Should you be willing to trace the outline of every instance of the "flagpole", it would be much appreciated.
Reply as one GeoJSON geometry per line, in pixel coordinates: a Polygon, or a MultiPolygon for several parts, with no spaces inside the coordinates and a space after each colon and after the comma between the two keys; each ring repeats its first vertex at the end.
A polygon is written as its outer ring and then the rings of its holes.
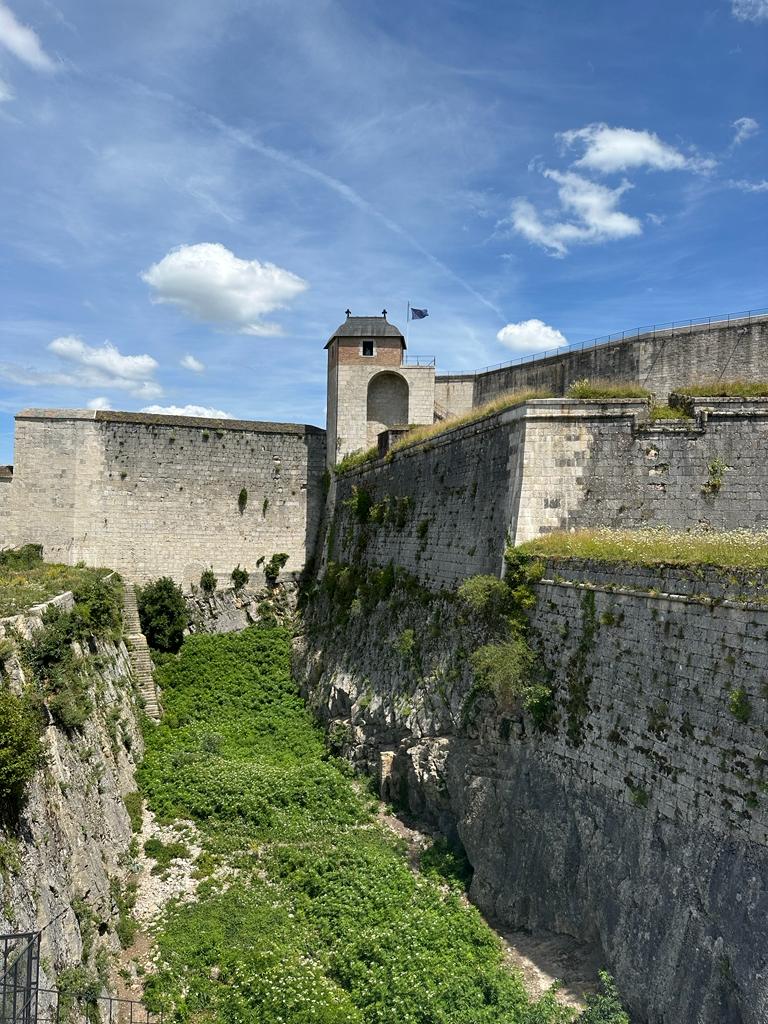
{"type": "Polygon", "coordinates": [[[410,301],[408,300],[406,319],[406,350],[408,346],[409,334],[410,310],[410,301]]]}

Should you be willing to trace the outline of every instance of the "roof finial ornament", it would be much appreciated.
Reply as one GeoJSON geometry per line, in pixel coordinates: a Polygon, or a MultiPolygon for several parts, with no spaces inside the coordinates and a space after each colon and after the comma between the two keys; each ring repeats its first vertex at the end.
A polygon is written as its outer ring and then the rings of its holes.
{"type": "Polygon", "coordinates": [[[385,320],[386,320],[387,315],[387,311],[386,308],[382,310],[382,315],[385,320]]]}
{"type": "Polygon", "coordinates": [[[351,311],[348,307],[345,312],[346,314],[347,320],[351,315],[351,311]]]}

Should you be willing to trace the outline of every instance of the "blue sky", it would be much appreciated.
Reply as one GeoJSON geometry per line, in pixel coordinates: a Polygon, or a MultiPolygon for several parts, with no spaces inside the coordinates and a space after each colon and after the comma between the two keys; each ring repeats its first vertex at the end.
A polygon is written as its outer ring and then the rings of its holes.
{"type": "Polygon", "coordinates": [[[247,418],[324,423],[324,343],[345,313],[379,314],[403,326],[406,303],[429,307],[429,318],[410,325],[410,352],[436,355],[442,369],[474,369],[567,339],[570,343],[638,325],[768,306],[765,247],[768,191],[768,0],[677,0],[663,3],[425,0],[115,0],[0,0],[0,462],[12,461],[12,414],[25,406],[198,407],[247,418]]]}

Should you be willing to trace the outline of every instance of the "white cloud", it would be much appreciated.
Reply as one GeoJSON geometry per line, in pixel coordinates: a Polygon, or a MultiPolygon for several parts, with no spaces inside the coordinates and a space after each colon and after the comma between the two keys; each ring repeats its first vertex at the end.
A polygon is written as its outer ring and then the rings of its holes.
{"type": "Polygon", "coordinates": [[[735,133],[732,145],[737,146],[744,142],[757,132],[759,131],[759,123],[754,119],[750,117],[742,117],[735,120],[731,126],[735,129],[735,133]]]}
{"type": "Polygon", "coordinates": [[[180,365],[184,368],[197,373],[202,373],[205,369],[205,365],[199,360],[191,354],[187,354],[180,360],[180,365]]]}
{"type": "Polygon", "coordinates": [[[309,286],[300,277],[271,263],[240,259],[219,242],[178,246],[140,276],[154,291],[153,302],[174,304],[189,316],[224,327],[234,328],[239,333],[263,336],[281,333],[279,325],[263,322],[263,316],[286,305],[309,286]]]}
{"type": "Polygon", "coordinates": [[[732,0],[732,12],[737,19],[745,21],[751,21],[755,22],[768,21],[768,0],[732,0]]]}
{"type": "Polygon", "coordinates": [[[169,405],[170,406],[151,405],[141,409],[142,412],[160,415],[167,415],[208,418],[225,419],[233,419],[231,415],[224,411],[213,408],[191,404],[183,406],[169,405]]]}
{"type": "Polygon", "coordinates": [[[669,144],[663,142],[655,133],[619,127],[613,128],[604,123],[593,123],[581,129],[563,132],[559,136],[568,147],[583,145],[584,149],[583,155],[575,162],[575,166],[603,173],[609,173],[643,167],[658,170],[709,170],[716,165],[714,161],[697,158],[689,158],[669,144]]]}
{"type": "Polygon", "coordinates": [[[87,408],[94,410],[111,410],[112,406],[109,399],[103,395],[90,400],[87,403],[87,408]]]}
{"type": "Polygon", "coordinates": [[[561,332],[538,319],[530,319],[516,323],[509,323],[497,333],[497,339],[512,351],[519,352],[541,351],[568,345],[567,339],[561,332]]]}
{"type": "Polygon", "coordinates": [[[30,28],[20,23],[6,4],[0,2],[0,43],[20,60],[37,71],[52,71],[56,68],[56,64],[45,52],[36,33],[30,28]]]}
{"type": "Polygon", "coordinates": [[[105,342],[101,347],[89,346],[77,337],[67,336],[54,339],[48,346],[49,350],[66,362],[73,365],[74,369],[65,372],[30,369],[11,364],[1,364],[0,373],[7,379],[32,386],[51,385],[62,387],[97,389],[114,388],[124,390],[137,397],[147,399],[160,397],[164,392],[153,376],[158,365],[155,359],[146,354],[135,356],[124,356],[111,342],[105,342]]]}
{"type": "Polygon", "coordinates": [[[764,179],[760,181],[754,182],[742,179],[740,180],[730,180],[727,182],[728,186],[748,193],[760,193],[768,191],[768,180],[764,179]]]}
{"type": "Polygon", "coordinates": [[[12,100],[14,96],[13,90],[8,83],[1,79],[0,80],[0,102],[4,102],[12,100]]]}
{"type": "Polygon", "coordinates": [[[87,346],[81,339],[71,336],[56,338],[48,346],[49,350],[66,359],[86,367],[93,368],[113,376],[142,381],[152,376],[158,365],[154,358],[146,354],[135,356],[123,356],[111,342],[107,341],[100,347],[87,346]]]}
{"type": "Polygon", "coordinates": [[[542,246],[555,256],[564,256],[573,244],[592,244],[642,234],[642,227],[639,220],[624,213],[618,209],[619,198],[632,186],[627,182],[614,189],[591,181],[573,172],[560,172],[553,170],[544,170],[543,175],[558,184],[558,194],[562,211],[571,216],[570,220],[543,220],[536,209],[527,199],[519,198],[513,202],[510,220],[513,229],[533,243],[542,246]]]}

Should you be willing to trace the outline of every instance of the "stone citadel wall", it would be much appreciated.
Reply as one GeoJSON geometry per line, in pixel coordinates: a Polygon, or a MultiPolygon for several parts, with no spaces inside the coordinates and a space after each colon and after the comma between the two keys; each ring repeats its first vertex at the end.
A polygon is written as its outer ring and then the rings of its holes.
{"type": "Polygon", "coordinates": [[[474,423],[455,428],[336,478],[335,515],[329,554],[333,559],[383,565],[392,560],[432,587],[450,587],[471,574],[500,572],[507,538],[518,544],[550,530],[595,526],[688,528],[699,525],[721,530],[764,529],[768,526],[768,400],[708,400],[694,403],[695,417],[688,421],[650,422],[646,402],[631,400],[600,402],[553,399],[534,401],[474,423]],[[354,489],[365,492],[364,501],[377,506],[362,526],[354,489]]]}
{"type": "Polygon", "coordinates": [[[766,377],[765,353],[768,342],[768,317],[762,316],[645,333],[597,346],[578,348],[556,355],[468,375],[437,375],[436,380],[436,399],[454,413],[479,405],[507,391],[523,388],[546,389],[563,396],[571,382],[586,378],[636,382],[648,388],[661,400],[678,387],[699,381],[742,378],[756,380],[766,377]],[[467,403],[468,377],[471,382],[472,393],[471,402],[467,403]]]}
{"type": "Polygon", "coordinates": [[[168,574],[181,582],[198,582],[202,570],[209,567],[226,579],[237,563],[253,572],[259,559],[281,551],[290,555],[285,571],[300,571],[314,547],[323,500],[322,488],[325,454],[325,431],[309,426],[107,412],[28,410],[16,417],[15,472],[4,544],[42,543],[46,560],[109,566],[137,580],[168,574]],[[238,499],[244,487],[248,501],[241,512],[238,499]]]}
{"type": "MultiPolygon", "coordinates": [[[[501,703],[475,686],[468,655],[490,636],[451,594],[397,589],[374,610],[347,615],[322,588],[308,611],[306,634],[297,650],[297,673],[307,695],[354,762],[379,773],[386,794],[461,839],[474,869],[471,896],[484,912],[507,927],[568,934],[593,947],[616,978],[636,1024],[761,1024],[768,1018],[768,899],[762,882],[768,871],[768,755],[765,748],[768,611],[763,603],[722,602],[664,593],[665,577],[621,566],[559,560],[556,577],[533,585],[537,600],[530,614],[533,636],[554,691],[554,713],[543,728],[518,706],[501,703]]],[[[700,574],[676,568],[675,587],[693,594],[702,588],[700,574]]],[[[720,592],[734,585],[728,572],[720,579],[720,592]]],[[[752,573],[752,585],[764,588],[768,580],[752,573]]],[[[715,569],[703,585],[716,587],[715,569]]]]}

